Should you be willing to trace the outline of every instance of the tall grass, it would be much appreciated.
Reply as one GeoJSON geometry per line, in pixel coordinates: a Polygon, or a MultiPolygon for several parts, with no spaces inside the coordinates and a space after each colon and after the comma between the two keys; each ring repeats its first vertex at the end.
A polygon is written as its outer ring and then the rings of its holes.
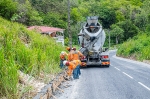
{"type": "Polygon", "coordinates": [[[16,98],[17,96],[17,90],[18,76],[17,72],[18,68],[16,63],[15,65],[14,54],[15,53],[13,53],[15,49],[13,45],[14,43],[13,38],[14,40],[14,36],[11,31],[7,30],[6,27],[6,26],[10,26],[8,24],[5,26],[1,26],[0,24],[1,29],[0,33],[1,43],[1,47],[0,45],[1,52],[0,73],[1,77],[0,78],[0,82],[1,90],[0,94],[5,96],[9,98],[14,97],[12,98],[16,98]]]}
{"type": "Polygon", "coordinates": [[[59,55],[61,51],[66,49],[62,46],[63,45],[58,44],[51,38],[44,36],[40,35],[40,34],[33,31],[28,31],[25,26],[22,25],[17,23],[13,23],[0,18],[0,66],[0,99],[2,95],[9,99],[16,99],[20,97],[17,97],[22,95],[17,95],[19,90],[17,89],[18,81],[18,72],[16,71],[20,70],[25,73],[27,73],[32,76],[37,77],[39,76],[40,72],[43,72],[49,74],[54,74],[60,72],[61,70],[58,65],[59,63],[59,55]]]}
{"type": "Polygon", "coordinates": [[[150,43],[150,37],[147,33],[143,33],[138,35],[132,39],[129,40],[118,47],[117,55],[120,56],[127,57],[131,57],[137,60],[143,61],[144,60],[150,60],[150,45],[149,47],[150,43]]]}

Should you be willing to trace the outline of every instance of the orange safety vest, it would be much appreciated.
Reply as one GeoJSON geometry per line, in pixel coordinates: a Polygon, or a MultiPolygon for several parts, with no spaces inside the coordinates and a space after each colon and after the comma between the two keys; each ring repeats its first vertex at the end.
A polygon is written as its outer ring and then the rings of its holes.
{"type": "Polygon", "coordinates": [[[72,61],[73,59],[73,55],[74,51],[72,50],[71,50],[68,55],[68,61],[72,61]]]}
{"type": "Polygon", "coordinates": [[[73,60],[80,60],[80,56],[81,57],[85,56],[79,51],[74,51],[73,56],[73,60]]]}
{"type": "Polygon", "coordinates": [[[68,72],[67,70],[68,76],[71,76],[73,71],[76,67],[74,63],[70,62],[69,61],[68,72]]]}
{"type": "Polygon", "coordinates": [[[68,70],[67,74],[68,72],[68,76],[72,76],[71,75],[73,71],[76,67],[77,66],[82,63],[79,61],[81,60],[74,60],[70,62],[69,63],[68,70]]]}

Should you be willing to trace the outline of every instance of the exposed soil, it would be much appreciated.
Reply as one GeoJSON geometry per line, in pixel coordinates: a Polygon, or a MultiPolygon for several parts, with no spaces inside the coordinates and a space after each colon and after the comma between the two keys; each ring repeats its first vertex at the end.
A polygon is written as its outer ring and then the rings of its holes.
{"type": "MultiPolygon", "coordinates": [[[[46,85],[48,84],[44,82],[45,77],[44,76],[43,74],[40,74],[40,77],[37,79],[27,74],[25,74],[20,71],[19,72],[19,82],[18,86],[19,90],[19,94],[23,94],[21,97],[21,99],[32,99],[37,93],[41,91],[42,88],[46,85]]],[[[49,80],[49,81],[55,77],[54,75],[46,75],[46,78],[52,78],[50,79],[49,80]]]]}

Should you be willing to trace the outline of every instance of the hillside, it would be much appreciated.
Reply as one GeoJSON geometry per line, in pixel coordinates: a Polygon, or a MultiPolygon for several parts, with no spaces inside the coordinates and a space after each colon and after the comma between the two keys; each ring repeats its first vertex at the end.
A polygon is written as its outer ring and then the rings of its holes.
{"type": "Polygon", "coordinates": [[[33,31],[28,31],[25,26],[24,26],[20,24],[8,21],[0,17],[0,68],[0,95],[1,97],[5,97],[8,99],[17,99],[28,93],[29,93],[34,89],[31,85],[25,84],[26,82],[23,76],[21,75],[27,75],[24,77],[32,77],[36,80],[39,80],[46,84],[47,83],[52,79],[54,75],[61,71],[61,69],[59,69],[59,55],[62,50],[65,48],[61,45],[56,43],[55,42],[52,38],[41,35],[40,34],[33,31]],[[49,75],[48,77],[46,76],[49,75]]]}
{"type": "Polygon", "coordinates": [[[149,33],[142,33],[136,36],[132,39],[130,39],[126,42],[125,42],[118,47],[117,55],[120,56],[133,59],[141,61],[145,61],[150,62],[150,45],[149,47],[150,43],[150,37],[149,33]]]}

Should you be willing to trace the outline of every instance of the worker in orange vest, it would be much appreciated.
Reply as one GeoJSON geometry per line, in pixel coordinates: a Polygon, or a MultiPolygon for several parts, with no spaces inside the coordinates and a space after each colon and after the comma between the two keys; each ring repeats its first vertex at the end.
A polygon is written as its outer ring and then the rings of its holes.
{"type": "Polygon", "coordinates": [[[67,47],[66,50],[68,50],[70,53],[71,48],[69,47],[67,47]]]}
{"type": "Polygon", "coordinates": [[[73,61],[73,56],[74,50],[70,48],[68,55],[68,61],[73,61]]]}
{"type": "Polygon", "coordinates": [[[60,68],[63,68],[63,66],[64,68],[63,61],[67,59],[68,54],[66,52],[62,51],[60,54],[60,68]]]}
{"type": "Polygon", "coordinates": [[[74,50],[73,55],[73,59],[71,60],[79,60],[80,62],[79,67],[78,65],[79,69],[78,68],[79,72],[78,70],[79,74],[80,76],[81,74],[80,68],[81,64],[80,58],[85,56],[79,51],[77,51],[75,47],[71,49],[74,50]]]}
{"type": "Polygon", "coordinates": [[[79,64],[78,66],[79,62],[80,64],[82,63],[78,60],[74,60],[72,61],[68,62],[70,61],[64,61],[63,64],[67,66],[68,66],[68,72],[67,72],[69,77],[71,77],[72,73],[73,75],[74,80],[75,79],[79,79],[79,75],[78,68],[79,64]]]}

